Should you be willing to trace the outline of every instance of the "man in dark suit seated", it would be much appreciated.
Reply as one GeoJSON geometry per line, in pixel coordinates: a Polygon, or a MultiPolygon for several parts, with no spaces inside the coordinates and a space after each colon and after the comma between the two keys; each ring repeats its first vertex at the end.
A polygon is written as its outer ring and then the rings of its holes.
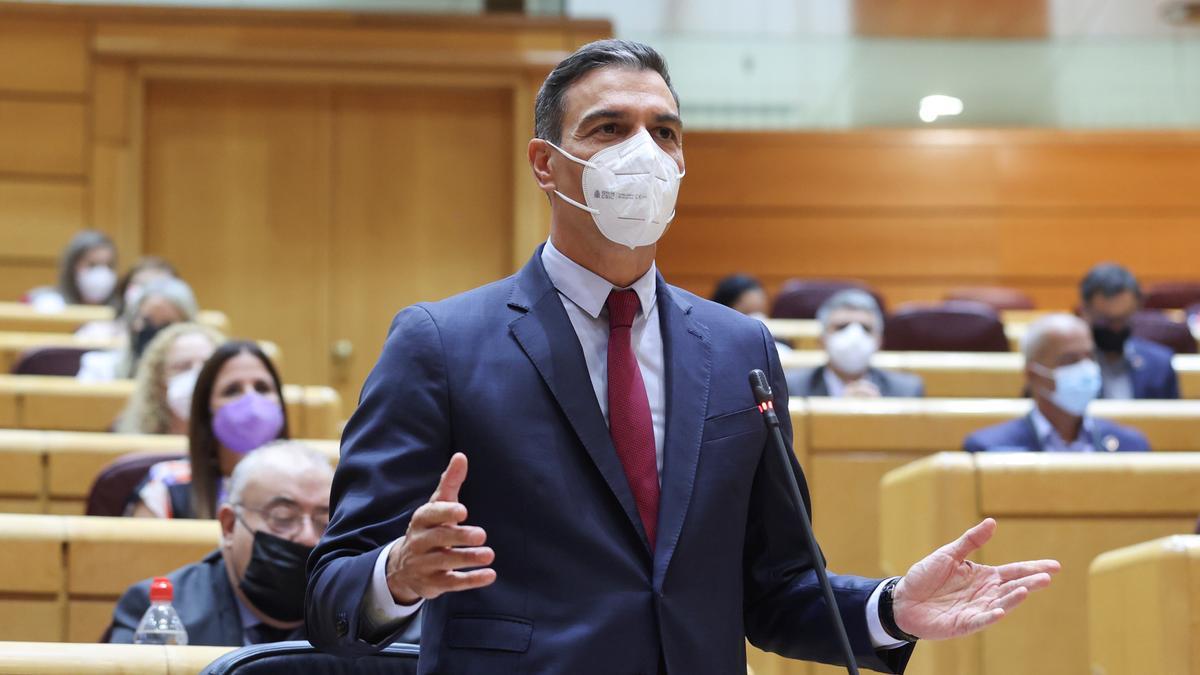
{"type": "Polygon", "coordinates": [[[1105,263],[1093,267],[1081,281],[1082,316],[1091,326],[1103,383],[1101,397],[1111,399],[1179,399],[1179,390],[1177,376],[1172,364],[1172,350],[1155,342],[1132,336],[1132,318],[1141,306],[1142,295],[1136,278],[1126,269],[1116,264],[1105,263]]]}
{"type": "Polygon", "coordinates": [[[1093,340],[1087,324],[1077,317],[1067,314],[1052,314],[1041,318],[1030,326],[1024,342],[1026,385],[1033,398],[1034,408],[1027,416],[976,431],[964,440],[964,449],[969,452],[994,451],[1008,452],[1019,451],[1080,452],[1149,451],[1148,441],[1139,431],[1086,415],[1087,406],[1098,394],[1101,388],[1100,369],[1093,358],[1093,340]]]}
{"type": "MultiPolygon", "coordinates": [[[[296,442],[281,442],[250,453],[233,471],[228,499],[217,511],[222,533],[220,548],[197,562],[168,574],[175,590],[173,604],[185,626],[190,645],[234,646],[303,638],[304,565],[311,550],[324,530],[329,518],[329,496],[333,472],[325,455],[296,442]]],[[[133,643],[135,630],[149,605],[149,579],[130,587],[116,605],[109,642],[133,643]]]]}
{"type": "Polygon", "coordinates": [[[860,290],[849,289],[836,293],[824,302],[818,311],[817,318],[822,326],[821,342],[829,358],[828,365],[791,371],[787,375],[788,393],[793,396],[868,397],[924,397],[923,381],[915,374],[881,370],[869,366],[870,357],[881,347],[884,321],[879,305],[870,294],[860,290]]]}

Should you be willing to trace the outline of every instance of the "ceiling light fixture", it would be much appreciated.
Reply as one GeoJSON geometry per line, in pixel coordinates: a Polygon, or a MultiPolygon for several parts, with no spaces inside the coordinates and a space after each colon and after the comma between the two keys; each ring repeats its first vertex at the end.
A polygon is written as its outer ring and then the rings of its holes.
{"type": "Polygon", "coordinates": [[[936,94],[923,97],[920,101],[918,115],[921,120],[926,123],[932,123],[942,116],[952,116],[961,114],[963,110],[963,103],[961,99],[952,96],[936,94]]]}

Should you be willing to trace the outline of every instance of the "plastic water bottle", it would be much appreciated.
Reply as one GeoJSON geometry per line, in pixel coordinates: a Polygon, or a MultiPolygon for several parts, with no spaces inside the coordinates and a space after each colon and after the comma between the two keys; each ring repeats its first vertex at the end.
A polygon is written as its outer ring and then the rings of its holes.
{"type": "Polygon", "coordinates": [[[141,620],[134,636],[134,644],[175,645],[188,645],[187,631],[172,604],[173,596],[173,586],[166,577],[155,577],[151,585],[150,590],[151,605],[141,620]]]}

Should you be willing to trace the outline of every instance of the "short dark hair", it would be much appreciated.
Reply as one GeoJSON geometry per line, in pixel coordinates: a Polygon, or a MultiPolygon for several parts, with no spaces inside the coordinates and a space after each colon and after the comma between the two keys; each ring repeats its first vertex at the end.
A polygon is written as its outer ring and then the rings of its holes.
{"type": "Polygon", "coordinates": [[[650,46],[634,41],[615,39],[606,39],[593,42],[583,46],[558,64],[542,84],[535,101],[535,136],[556,144],[561,143],[566,94],[572,84],[588,72],[605,67],[619,67],[637,70],[651,70],[657,72],[663,79],[671,93],[678,109],[679,98],[672,85],[666,62],[662,55],[650,46]]]}
{"type": "Polygon", "coordinates": [[[723,278],[717,283],[710,299],[715,302],[728,307],[733,307],[744,294],[750,291],[763,288],[761,283],[755,278],[745,274],[734,274],[723,278]]]}
{"type": "Polygon", "coordinates": [[[1081,282],[1080,287],[1080,293],[1082,301],[1086,306],[1097,294],[1110,298],[1127,291],[1131,291],[1140,302],[1142,295],[1140,287],[1137,280],[1131,272],[1122,266],[1114,263],[1101,263],[1090,269],[1081,282]]]}
{"type": "Polygon", "coordinates": [[[284,399],[283,386],[276,368],[270,359],[255,342],[238,340],[228,342],[218,347],[206,362],[198,374],[192,398],[189,426],[189,457],[191,468],[190,501],[193,518],[212,519],[216,513],[220,472],[218,456],[219,443],[212,428],[214,414],[210,407],[210,400],[217,377],[225,363],[239,354],[247,353],[259,359],[271,377],[283,411],[283,424],[276,439],[285,440],[290,438],[286,403],[284,399]]]}

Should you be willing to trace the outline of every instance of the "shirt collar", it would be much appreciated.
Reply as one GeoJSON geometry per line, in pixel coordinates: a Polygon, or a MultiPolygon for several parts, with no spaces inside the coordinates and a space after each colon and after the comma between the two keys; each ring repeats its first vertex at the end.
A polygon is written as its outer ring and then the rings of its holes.
{"type": "MultiPolygon", "coordinates": [[[[1052,439],[1057,439],[1066,447],[1082,439],[1069,442],[1059,437],[1057,432],[1035,403],[1030,416],[1038,439],[1043,445],[1052,439]]],[[[1093,419],[1089,416],[1085,415],[1082,422],[1081,435],[1090,445],[1094,427],[1093,419]]]]}
{"type": "MultiPolygon", "coordinates": [[[[598,318],[604,307],[610,293],[616,286],[572,260],[556,249],[548,238],[541,255],[541,261],[554,287],[594,319],[598,318]]],[[[652,263],[648,271],[629,287],[638,294],[642,310],[642,316],[648,316],[656,301],[657,272],[655,263],[652,263]]]]}
{"type": "Polygon", "coordinates": [[[262,623],[262,620],[256,616],[254,612],[249,609],[243,602],[236,592],[234,595],[234,599],[238,609],[243,631],[247,630],[262,623]]]}

